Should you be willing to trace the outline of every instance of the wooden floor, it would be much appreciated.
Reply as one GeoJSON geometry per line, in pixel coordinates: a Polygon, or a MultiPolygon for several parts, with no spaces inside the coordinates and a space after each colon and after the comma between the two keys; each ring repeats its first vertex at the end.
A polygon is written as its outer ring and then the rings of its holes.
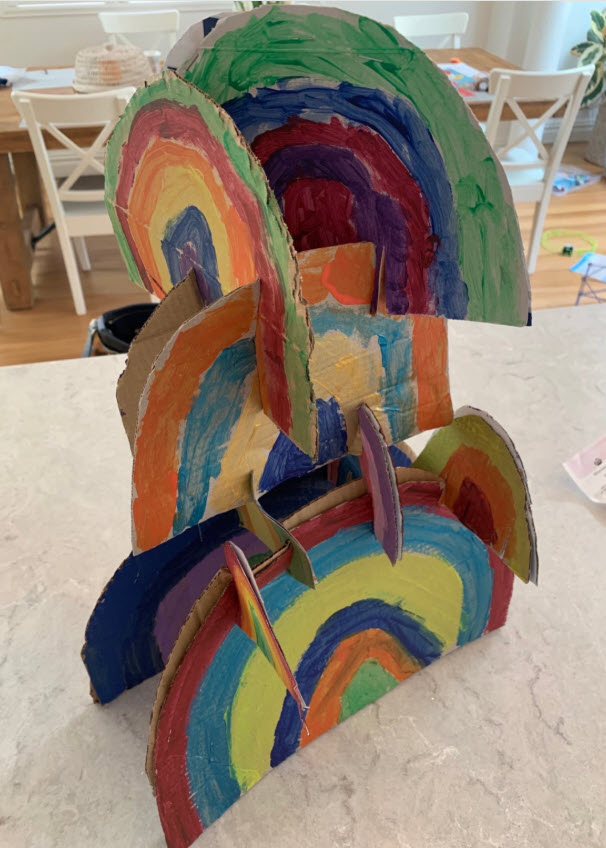
{"type": "MultiPolygon", "coordinates": [[[[33,309],[17,312],[8,312],[0,299],[0,365],[15,364],[78,357],[84,345],[89,321],[103,312],[130,303],[147,301],[146,293],[129,282],[120,255],[113,237],[90,238],[87,242],[93,270],[82,275],[88,315],[80,317],[75,314],[63,263],[56,237],[54,233],[39,244],[33,270],[36,302],[33,309]]],[[[583,231],[597,239],[597,251],[606,253],[606,179],[596,184],[564,196],[552,198],[545,229],[565,228],[583,231]]],[[[581,277],[568,271],[573,261],[568,257],[548,253],[541,248],[536,270],[531,279],[534,309],[574,305],[581,277]]],[[[518,210],[524,243],[529,236],[534,206],[530,204],[520,204],[518,210]]],[[[582,158],[582,146],[572,144],[567,152],[566,161],[591,169],[582,158]]]]}

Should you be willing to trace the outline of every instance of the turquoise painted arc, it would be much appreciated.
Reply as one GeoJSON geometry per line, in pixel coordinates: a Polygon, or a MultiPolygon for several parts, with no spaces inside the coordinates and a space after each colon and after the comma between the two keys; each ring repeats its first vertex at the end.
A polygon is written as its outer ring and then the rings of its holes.
{"type": "Polygon", "coordinates": [[[422,118],[408,99],[345,83],[335,86],[317,80],[280,80],[273,88],[258,88],[224,105],[263,164],[298,250],[354,241],[372,241],[384,259],[387,310],[399,315],[408,312],[463,318],[468,314],[468,294],[459,269],[457,223],[452,190],[441,153],[422,118]]]}
{"type": "Polygon", "coordinates": [[[198,395],[194,399],[186,423],[183,439],[178,477],[177,506],[173,523],[173,535],[177,535],[185,529],[202,521],[206,507],[211,481],[219,477],[221,469],[221,460],[226,448],[232,429],[239,419],[244,403],[250,392],[250,385],[257,364],[254,338],[244,338],[222,351],[203,377],[198,395]]]}
{"type": "MultiPolygon", "coordinates": [[[[221,352],[213,364],[203,375],[185,422],[179,463],[177,504],[172,530],[174,536],[211,515],[208,503],[212,482],[220,477],[230,434],[239,421],[250,392],[256,366],[254,339],[244,339],[221,352]]],[[[372,317],[364,307],[334,308],[327,302],[309,308],[313,332],[318,342],[328,334],[344,334],[368,350],[375,347],[379,348],[381,371],[369,391],[373,398],[379,397],[379,409],[385,415],[388,426],[385,430],[389,443],[399,443],[417,431],[417,405],[412,368],[413,326],[408,318],[396,319],[379,314],[372,317]]],[[[259,492],[266,492],[283,482],[343,456],[348,452],[348,437],[344,415],[337,400],[333,396],[317,400],[319,435],[319,454],[315,463],[282,433],[278,433],[271,447],[259,481],[259,492]]]]}

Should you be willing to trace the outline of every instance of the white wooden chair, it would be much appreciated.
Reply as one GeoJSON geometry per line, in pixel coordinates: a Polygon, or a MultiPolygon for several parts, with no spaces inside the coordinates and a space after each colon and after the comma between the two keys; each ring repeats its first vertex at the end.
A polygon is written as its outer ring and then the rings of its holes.
{"type": "Polygon", "coordinates": [[[113,43],[122,43],[134,46],[127,36],[147,33],[152,34],[163,35],[167,37],[170,49],[175,45],[180,23],[180,14],[178,10],[164,10],[160,11],[140,12],[99,12],[98,16],[105,32],[113,43]]]}
{"type": "Polygon", "coordinates": [[[106,92],[84,95],[65,95],[35,94],[28,91],[16,91],[12,93],[13,101],[26,123],[57,231],[76,312],[79,316],[87,313],[76,258],[76,253],[82,270],[90,270],[90,263],[84,240],[85,236],[113,234],[113,229],[104,202],[104,176],[103,156],[106,143],[118,119],[136,89],[124,88],[106,92]],[[73,154],[76,164],[65,180],[58,180],[54,175],[43,131],[45,131],[73,154]],[[60,130],[72,125],[99,127],[99,132],[93,144],[83,149],[60,130]]]}
{"type": "Polygon", "coordinates": [[[535,271],[541,236],[555,178],[586,88],[594,69],[592,65],[558,72],[532,72],[495,69],[490,73],[489,90],[494,96],[486,123],[485,134],[505,170],[515,202],[532,202],[536,204],[527,260],[529,274],[535,271]],[[541,137],[545,123],[565,106],[565,110],[554,142],[549,151],[543,143],[541,137]],[[497,135],[504,108],[508,107],[516,117],[506,143],[499,147],[497,143],[497,135]],[[551,101],[549,106],[539,118],[528,119],[524,111],[524,102],[551,101]]]}
{"type": "Polygon", "coordinates": [[[461,44],[460,36],[466,33],[469,17],[467,12],[453,12],[451,13],[402,16],[394,17],[394,26],[398,32],[414,42],[418,37],[437,36],[443,36],[442,40],[436,47],[441,48],[452,47],[456,49],[460,48],[461,44]]]}

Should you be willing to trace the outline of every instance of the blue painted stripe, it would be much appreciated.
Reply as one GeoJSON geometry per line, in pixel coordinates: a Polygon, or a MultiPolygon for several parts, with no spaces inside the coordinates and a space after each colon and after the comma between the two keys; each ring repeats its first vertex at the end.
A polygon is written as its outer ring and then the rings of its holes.
{"type": "Polygon", "coordinates": [[[177,503],[173,526],[174,535],[201,521],[206,508],[211,480],[220,476],[222,459],[228,445],[230,434],[239,419],[243,405],[250,392],[250,378],[256,368],[256,356],[254,339],[244,338],[222,351],[203,376],[199,392],[193,400],[184,433],[178,477],[177,503]]]}
{"type": "Polygon", "coordinates": [[[428,203],[432,232],[439,237],[440,243],[429,271],[428,285],[434,296],[439,313],[455,319],[467,317],[468,293],[459,268],[458,225],[452,188],[440,150],[419,113],[408,99],[382,91],[358,87],[349,83],[334,84],[296,80],[282,80],[274,88],[260,88],[227,102],[224,106],[250,145],[261,134],[283,126],[293,117],[325,123],[338,114],[350,124],[369,127],[383,138],[414,178],[428,203]]]}
{"type": "MultiPolygon", "coordinates": [[[[382,630],[397,640],[407,653],[424,666],[439,658],[443,647],[438,639],[416,618],[401,608],[376,598],[368,598],[355,603],[335,613],[320,626],[314,639],[305,652],[297,668],[297,682],[304,701],[310,703],[318,682],[335,650],[344,639],[372,628],[382,630]]],[[[276,766],[298,749],[302,723],[296,702],[287,692],[275,733],[274,744],[271,754],[271,767],[276,766]]]]}
{"type": "Polygon", "coordinates": [[[187,731],[186,767],[192,799],[202,822],[206,826],[223,814],[226,809],[238,799],[241,793],[240,786],[232,773],[229,747],[231,710],[244,668],[250,657],[257,647],[238,627],[234,625],[219,648],[207,673],[203,679],[191,705],[187,731]]]}
{"type": "Polygon", "coordinates": [[[264,492],[268,492],[287,478],[298,477],[308,473],[317,466],[321,466],[343,455],[347,450],[347,436],[345,420],[337,401],[334,397],[326,401],[319,399],[315,401],[318,412],[319,448],[317,464],[301,450],[282,432],[278,436],[269,454],[263,473],[259,482],[259,489],[264,492]]]}
{"type": "Polygon", "coordinates": [[[328,302],[310,308],[310,314],[314,335],[319,339],[335,329],[368,348],[372,339],[379,345],[384,372],[376,389],[381,398],[381,408],[386,412],[391,430],[389,441],[396,442],[402,441],[417,431],[417,400],[412,377],[412,344],[413,322],[408,319],[397,320],[381,314],[370,315],[367,310],[351,307],[346,310],[333,308],[328,302]]]}

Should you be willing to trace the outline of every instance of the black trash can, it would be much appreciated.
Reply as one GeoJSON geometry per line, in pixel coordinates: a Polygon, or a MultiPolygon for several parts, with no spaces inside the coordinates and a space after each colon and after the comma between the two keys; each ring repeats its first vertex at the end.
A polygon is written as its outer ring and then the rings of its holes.
{"type": "Polygon", "coordinates": [[[134,304],[108,311],[90,322],[87,340],[81,356],[86,357],[100,355],[124,353],[128,352],[130,345],[138,332],[152,314],[158,304],[146,303],[134,304]]]}

